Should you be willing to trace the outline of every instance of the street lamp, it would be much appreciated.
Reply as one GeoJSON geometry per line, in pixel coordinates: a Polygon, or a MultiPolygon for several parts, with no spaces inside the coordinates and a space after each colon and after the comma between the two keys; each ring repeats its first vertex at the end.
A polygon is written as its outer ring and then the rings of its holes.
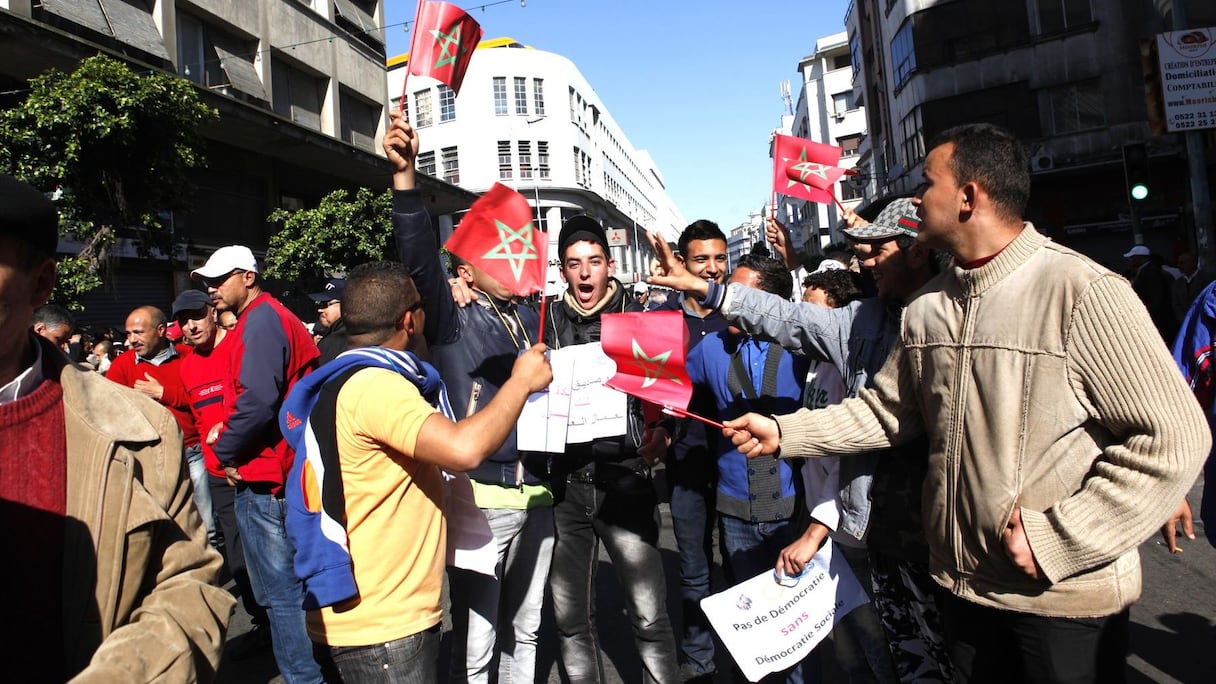
{"type": "MultiPolygon", "coordinates": [[[[541,209],[539,190],[540,170],[540,140],[536,141],[536,162],[533,166],[533,180],[535,204],[535,208],[537,219],[537,228],[544,226],[543,215],[541,209]]],[[[534,119],[526,120],[526,125],[530,127],[531,125],[545,120],[546,116],[542,115],[534,119]]]]}

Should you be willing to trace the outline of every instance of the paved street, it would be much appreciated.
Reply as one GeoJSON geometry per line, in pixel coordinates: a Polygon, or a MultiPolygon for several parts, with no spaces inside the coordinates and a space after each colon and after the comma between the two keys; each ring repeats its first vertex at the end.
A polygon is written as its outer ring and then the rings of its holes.
{"type": "MultiPolygon", "coordinates": [[[[1129,632],[1130,650],[1127,672],[1127,684],[1169,683],[1200,684],[1211,682],[1216,671],[1216,552],[1203,537],[1202,527],[1197,525],[1197,541],[1184,541],[1185,553],[1172,556],[1156,535],[1140,547],[1145,580],[1142,598],[1132,609],[1129,632]]],[[[640,682],[640,665],[633,647],[630,629],[617,583],[606,555],[602,551],[597,580],[599,587],[597,617],[608,683],[640,682]]],[[[235,663],[224,661],[217,681],[256,684],[278,680],[273,660],[268,650],[257,657],[235,663]]],[[[661,506],[664,527],[661,543],[668,580],[670,614],[678,626],[678,600],[675,595],[678,578],[677,557],[667,504],[661,506]]],[[[547,682],[560,682],[555,635],[549,618],[544,627],[538,671],[547,673],[547,682]]],[[[249,629],[248,617],[239,608],[229,632],[229,647],[249,629]]],[[[1197,508],[1203,480],[1192,489],[1190,501],[1197,508]]],[[[724,655],[719,658],[720,670],[729,669],[729,657],[724,655]]],[[[845,680],[833,671],[826,680],[830,684],[845,680]]],[[[445,646],[450,634],[445,632],[445,646]]]]}

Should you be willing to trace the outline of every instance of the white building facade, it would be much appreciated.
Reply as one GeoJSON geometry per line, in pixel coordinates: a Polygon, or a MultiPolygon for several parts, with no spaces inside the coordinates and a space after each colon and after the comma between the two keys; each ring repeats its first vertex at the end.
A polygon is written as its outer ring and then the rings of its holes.
{"type": "MultiPolygon", "coordinates": [[[[560,55],[524,46],[507,37],[481,42],[474,54],[457,97],[450,88],[430,78],[407,76],[408,54],[388,59],[388,90],[392,105],[399,108],[405,84],[410,120],[420,133],[419,171],[480,194],[500,182],[522,193],[537,210],[537,226],[550,233],[550,291],[557,281],[556,238],[562,221],[581,212],[599,220],[608,231],[618,274],[627,283],[648,265],[650,251],[643,232],[656,231],[669,241],[675,241],[686,223],[668,195],[662,175],[649,154],[634,147],[572,61],[560,55]]],[[[452,217],[440,217],[441,232],[451,231],[452,217]]]]}

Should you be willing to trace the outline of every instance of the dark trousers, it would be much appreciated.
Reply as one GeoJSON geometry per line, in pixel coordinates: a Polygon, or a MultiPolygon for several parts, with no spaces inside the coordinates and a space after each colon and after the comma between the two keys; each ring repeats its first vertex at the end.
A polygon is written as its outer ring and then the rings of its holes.
{"type": "Polygon", "coordinates": [[[227,483],[227,479],[208,474],[214,516],[220,533],[224,541],[224,554],[229,571],[239,590],[243,608],[251,617],[254,624],[265,625],[267,621],[265,609],[259,605],[254,597],[247,570],[240,532],[237,526],[234,501],[236,489],[227,483]]]}
{"type": "Polygon", "coordinates": [[[955,672],[955,682],[963,684],[1087,684],[1095,682],[1100,639],[1108,617],[1090,618],[1067,618],[1045,617],[990,608],[953,596],[948,596],[945,603],[944,618],[946,635],[955,672]]]}
{"type": "Polygon", "coordinates": [[[667,469],[671,487],[670,502],[673,530],[679,553],[682,624],[683,628],[680,640],[680,663],[697,674],[708,674],[715,671],[714,657],[715,649],[714,636],[699,602],[711,594],[712,534],[716,519],[715,507],[716,491],[708,475],[697,472],[695,466],[681,464],[667,469]]]}
{"type": "Polygon", "coordinates": [[[436,625],[420,633],[385,643],[356,647],[337,647],[314,643],[314,656],[321,665],[325,681],[336,684],[436,684],[438,680],[438,665],[441,625],[436,625]]]}

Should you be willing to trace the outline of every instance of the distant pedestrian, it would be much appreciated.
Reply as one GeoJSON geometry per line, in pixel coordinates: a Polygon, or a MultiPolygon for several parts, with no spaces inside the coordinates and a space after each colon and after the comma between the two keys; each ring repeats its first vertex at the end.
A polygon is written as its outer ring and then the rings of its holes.
{"type": "Polygon", "coordinates": [[[324,329],[324,333],[317,343],[320,353],[319,364],[327,363],[347,349],[347,338],[346,327],[342,317],[342,302],[345,280],[338,278],[328,280],[322,291],[308,294],[309,298],[315,303],[318,313],[317,325],[324,329]]]}
{"type": "Polygon", "coordinates": [[[47,303],[37,308],[34,312],[32,328],[34,332],[66,352],[73,332],[74,322],[69,312],[64,308],[56,304],[47,303]]]}
{"type": "Polygon", "coordinates": [[[145,306],[133,310],[126,320],[127,342],[131,352],[123,355],[113,361],[106,376],[110,380],[139,391],[169,409],[182,432],[186,459],[194,489],[193,496],[208,532],[209,542],[216,543],[214,518],[199,434],[190,411],[188,398],[181,377],[182,358],[190,353],[189,346],[172,344],[166,335],[167,324],[165,314],[157,307],[145,306]]]}

